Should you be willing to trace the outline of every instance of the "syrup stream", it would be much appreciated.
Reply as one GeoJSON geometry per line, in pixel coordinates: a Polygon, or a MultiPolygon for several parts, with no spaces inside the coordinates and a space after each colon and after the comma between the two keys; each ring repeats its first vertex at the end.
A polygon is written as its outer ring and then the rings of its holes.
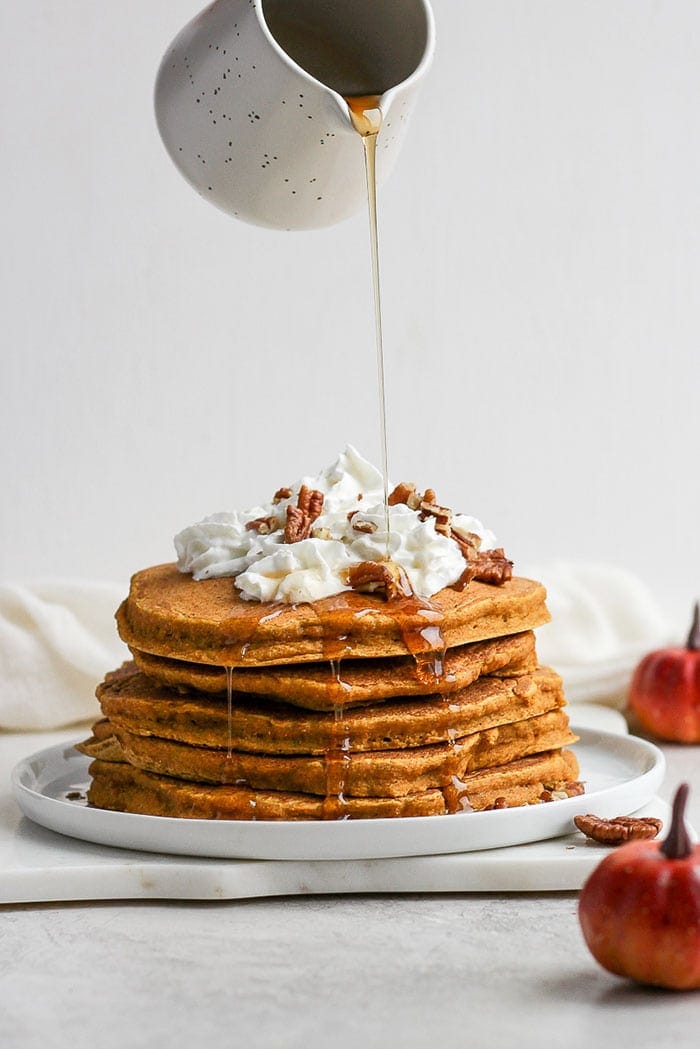
{"type": "MultiPolygon", "coordinates": [[[[378,235],[376,179],[376,146],[382,120],[379,95],[345,97],[352,125],[363,142],[368,208],[376,342],[386,546],[385,557],[390,560],[389,480],[385,368],[384,364],[378,235]]],[[[347,633],[330,631],[322,626],[323,656],[329,662],[330,678],[328,689],[334,693],[334,717],[331,743],[325,753],[326,793],[322,810],[324,819],[347,819],[347,805],[344,795],[347,769],[351,759],[352,743],[344,723],[343,690],[347,688],[341,677],[340,668],[342,658],[352,652],[353,644],[347,633]]],[[[432,604],[414,596],[395,602],[392,612],[407,650],[414,658],[418,677],[429,692],[440,691],[440,681],[444,675],[445,646],[441,629],[443,613],[432,604]]],[[[451,755],[450,786],[443,789],[447,810],[452,813],[469,807],[464,785],[456,774],[460,747],[451,724],[449,701],[445,696],[446,733],[451,755]]],[[[227,665],[228,759],[232,754],[232,715],[233,667],[227,665]]],[[[242,644],[238,641],[236,656],[243,659],[260,623],[281,614],[282,608],[260,617],[242,644]]],[[[346,595],[339,593],[332,602],[339,610],[346,605],[346,595]]],[[[371,605],[364,609],[351,609],[357,618],[373,610],[371,605]]],[[[251,803],[255,819],[255,799],[251,803]]]]}
{"type": "Polygon", "coordinates": [[[378,379],[380,421],[386,540],[386,560],[390,559],[389,540],[390,527],[388,498],[389,485],[386,392],[382,322],[378,236],[376,178],[376,148],[378,135],[382,124],[382,113],[380,107],[380,95],[345,97],[353,126],[363,140],[370,238],[378,379]]]}

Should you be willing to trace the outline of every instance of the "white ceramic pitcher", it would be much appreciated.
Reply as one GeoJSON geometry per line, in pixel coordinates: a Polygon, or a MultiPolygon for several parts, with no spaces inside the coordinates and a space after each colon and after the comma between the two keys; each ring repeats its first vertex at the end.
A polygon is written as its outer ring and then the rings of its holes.
{"type": "Polygon", "coordinates": [[[195,189],[219,208],[248,222],[280,229],[308,229],[335,224],[366,205],[362,152],[343,95],[380,95],[383,125],[378,142],[378,180],[383,182],[394,164],[421,77],[430,63],[433,49],[433,18],[427,0],[215,0],[180,32],[160,63],[155,92],[156,117],[163,141],[176,166],[195,189]]]}

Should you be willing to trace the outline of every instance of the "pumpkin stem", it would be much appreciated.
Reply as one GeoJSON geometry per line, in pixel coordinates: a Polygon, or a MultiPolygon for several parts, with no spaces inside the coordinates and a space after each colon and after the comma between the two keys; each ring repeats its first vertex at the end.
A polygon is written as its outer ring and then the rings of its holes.
{"type": "Polygon", "coordinates": [[[686,644],[686,648],[691,651],[700,651],[700,603],[696,601],[694,608],[693,618],[690,630],[686,644]]]}
{"type": "Polygon", "coordinates": [[[678,788],[674,797],[671,826],[668,835],[660,847],[660,851],[669,859],[675,860],[687,857],[694,850],[687,830],[684,817],[686,804],[689,792],[689,787],[687,783],[683,783],[678,788]]]}

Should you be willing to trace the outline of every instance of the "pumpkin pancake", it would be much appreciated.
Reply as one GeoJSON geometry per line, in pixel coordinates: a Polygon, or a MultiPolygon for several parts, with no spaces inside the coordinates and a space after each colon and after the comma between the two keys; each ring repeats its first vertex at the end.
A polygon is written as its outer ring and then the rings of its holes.
{"type": "MultiPolygon", "coordinates": [[[[447,649],[443,662],[443,673],[437,678],[412,657],[394,657],[365,660],[348,659],[332,666],[329,662],[255,668],[250,667],[234,668],[231,673],[232,688],[237,692],[263,694],[309,710],[332,711],[339,700],[347,707],[376,702],[390,697],[425,695],[426,677],[430,677],[429,692],[450,693],[466,688],[483,675],[513,676],[534,671],[537,665],[534,633],[526,632],[447,649]]],[[[165,658],[132,649],[135,663],[148,677],[166,686],[209,693],[227,693],[227,675],[224,667],[165,658]]]]}
{"type": "Polygon", "coordinates": [[[132,577],[129,596],[116,613],[120,636],[131,647],[143,652],[191,662],[233,666],[315,662],[348,656],[370,658],[405,655],[410,652],[443,649],[529,630],[549,621],[543,584],[516,577],[498,586],[473,581],[461,592],[447,587],[426,602],[411,598],[387,601],[378,596],[350,591],[307,604],[262,604],[243,600],[232,578],[212,578],[197,582],[189,575],[179,572],[175,563],[144,569],[132,577]]]}
{"type": "MultiPolygon", "coordinates": [[[[170,817],[245,820],[322,820],[326,814],[323,798],[301,793],[256,790],[246,787],[188,782],[142,771],[127,764],[117,764],[96,760],[89,766],[92,782],[88,792],[88,803],[99,808],[170,817]]],[[[462,784],[464,807],[479,811],[493,806],[502,807],[537,803],[554,792],[577,793],[577,764],[572,752],[565,750],[522,759],[498,768],[489,768],[466,777],[462,784]]],[[[443,793],[437,789],[413,793],[402,798],[345,797],[344,815],[351,818],[386,818],[446,814],[448,806],[443,793]]]]}
{"type": "Polygon", "coordinates": [[[229,719],[226,701],[194,692],[184,695],[155,684],[131,663],[110,674],[96,692],[111,726],[110,735],[118,728],[141,736],[152,736],[197,746],[266,754],[320,754],[337,747],[341,738],[352,752],[399,749],[449,741],[490,727],[521,721],[565,705],[560,677],[547,668],[540,668],[532,674],[514,678],[482,678],[446,699],[428,696],[352,709],[336,716],[306,711],[264,698],[234,695],[229,719]]]}
{"type": "Polygon", "coordinates": [[[115,732],[128,762],[144,770],[177,778],[201,782],[244,784],[258,788],[327,795],[398,797],[434,787],[444,787],[478,769],[502,764],[533,754],[558,748],[576,741],[563,711],[556,710],[514,723],[497,726],[462,737],[450,744],[444,743],[393,750],[358,752],[339,749],[326,755],[280,756],[194,746],[154,737],[137,735],[114,725],[115,732]]]}

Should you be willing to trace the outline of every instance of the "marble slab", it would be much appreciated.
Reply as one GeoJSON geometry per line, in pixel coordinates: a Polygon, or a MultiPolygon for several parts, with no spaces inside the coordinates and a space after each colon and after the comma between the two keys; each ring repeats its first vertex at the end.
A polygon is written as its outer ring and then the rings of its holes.
{"type": "MultiPolygon", "coordinates": [[[[79,736],[74,729],[58,733],[0,735],[0,900],[1,904],[58,901],[129,899],[187,899],[206,900],[239,899],[270,896],[339,893],[417,893],[576,890],[608,850],[584,840],[578,833],[548,841],[471,853],[389,859],[340,861],[213,860],[151,854],[91,844],[69,838],[37,826],[22,816],[10,792],[9,777],[13,765],[31,751],[79,736]]],[[[624,721],[615,711],[577,705],[575,715],[577,723],[610,731],[624,731],[624,721]]],[[[668,819],[668,805],[656,798],[642,812],[668,819]]]]}

